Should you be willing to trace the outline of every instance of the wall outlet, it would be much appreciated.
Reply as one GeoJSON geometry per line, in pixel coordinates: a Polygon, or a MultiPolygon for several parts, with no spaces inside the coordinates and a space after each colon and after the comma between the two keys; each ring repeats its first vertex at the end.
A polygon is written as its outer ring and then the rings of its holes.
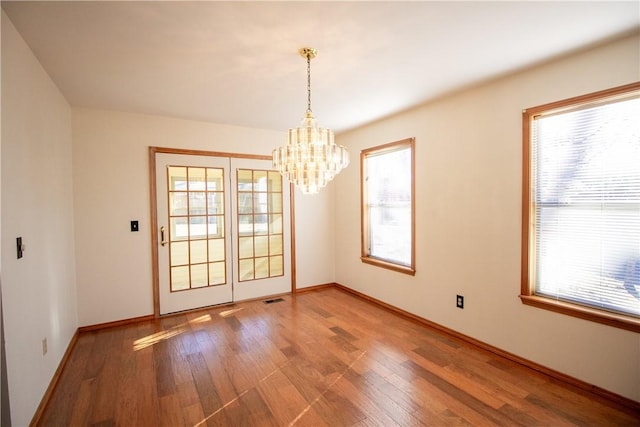
{"type": "Polygon", "coordinates": [[[47,340],[45,336],[42,341],[42,352],[43,356],[45,356],[48,350],[47,349],[47,340]]]}
{"type": "Polygon", "coordinates": [[[457,308],[464,309],[464,296],[458,295],[456,295],[456,306],[457,308]]]}

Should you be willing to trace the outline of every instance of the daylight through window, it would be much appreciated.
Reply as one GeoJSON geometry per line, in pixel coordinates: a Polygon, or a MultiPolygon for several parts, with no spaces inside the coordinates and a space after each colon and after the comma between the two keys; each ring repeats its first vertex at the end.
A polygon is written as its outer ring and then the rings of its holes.
{"type": "Polygon", "coordinates": [[[414,223],[414,139],[411,138],[361,151],[362,188],[362,261],[368,263],[410,274],[415,274],[414,223]]]}
{"type": "Polygon", "coordinates": [[[524,111],[525,175],[525,207],[523,226],[523,301],[539,305],[552,304],[551,309],[630,329],[640,328],[640,119],[640,83],[629,86],[524,111]]]}

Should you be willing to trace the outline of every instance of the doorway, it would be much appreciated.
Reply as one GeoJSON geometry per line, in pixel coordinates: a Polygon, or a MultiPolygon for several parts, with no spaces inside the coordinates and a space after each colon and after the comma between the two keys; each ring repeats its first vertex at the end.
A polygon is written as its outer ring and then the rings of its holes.
{"type": "Polygon", "coordinates": [[[262,156],[236,156],[229,154],[160,149],[152,147],[150,151],[152,187],[154,278],[154,312],[159,315],[237,301],[285,293],[292,291],[291,188],[272,167],[270,158],[262,156]]]}

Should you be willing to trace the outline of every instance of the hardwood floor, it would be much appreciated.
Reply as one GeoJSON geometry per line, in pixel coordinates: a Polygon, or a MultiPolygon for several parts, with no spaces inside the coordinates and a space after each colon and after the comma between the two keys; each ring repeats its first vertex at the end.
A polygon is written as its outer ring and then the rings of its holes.
{"type": "Polygon", "coordinates": [[[252,301],[92,332],[81,333],[41,420],[41,425],[108,426],[435,426],[464,425],[623,426],[640,425],[640,414],[587,393],[553,381],[539,373],[415,323],[338,289],[328,289],[284,297],[282,302],[252,301]]]}

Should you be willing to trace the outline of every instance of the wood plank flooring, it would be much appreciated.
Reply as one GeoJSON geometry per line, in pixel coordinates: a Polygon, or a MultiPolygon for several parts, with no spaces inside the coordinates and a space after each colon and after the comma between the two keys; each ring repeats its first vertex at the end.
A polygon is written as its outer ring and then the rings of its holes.
{"type": "Polygon", "coordinates": [[[530,369],[410,321],[338,289],[331,288],[284,297],[284,301],[267,304],[255,301],[178,315],[140,323],[81,334],[39,424],[49,426],[407,426],[482,426],[486,425],[569,426],[640,426],[640,415],[583,391],[570,388],[530,369]]]}

